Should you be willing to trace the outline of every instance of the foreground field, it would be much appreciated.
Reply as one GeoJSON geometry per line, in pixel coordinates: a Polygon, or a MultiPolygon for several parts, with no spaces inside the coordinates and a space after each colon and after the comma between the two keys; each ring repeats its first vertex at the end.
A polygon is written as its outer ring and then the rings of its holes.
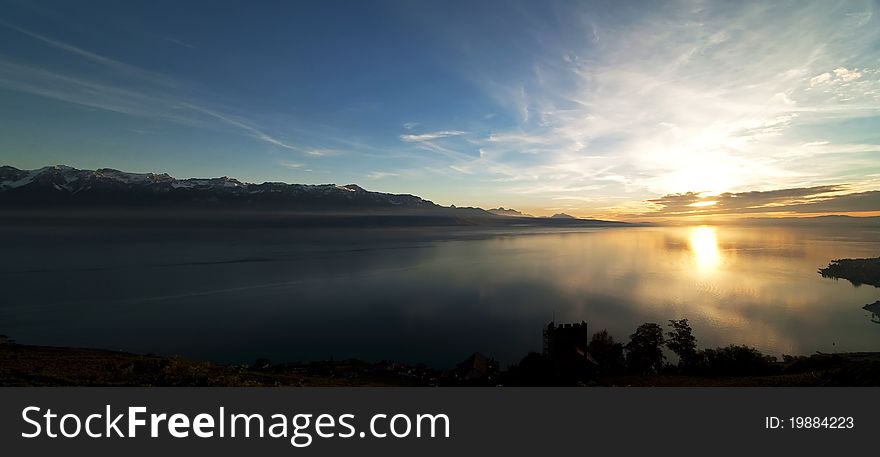
{"type": "Polygon", "coordinates": [[[275,368],[259,370],[256,366],[234,366],[192,361],[174,357],[143,355],[93,349],[67,348],[19,345],[1,345],[0,350],[0,385],[7,386],[315,386],[398,386],[417,385],[413,381],[373,365],[353,363],[312,364],[286,367],[283,371],[275,368]]]}
{"type": "MultiPolygon", "coordinates": [[[[333,386],[406,386],[467,385],[449,378],[447,373],[390,362],[333,361],[296,364],[271,365],[265,360],[249,366],[222,365],[154,355],[143,355],[92,349],[66,348],[5,344],[0,346],[0,385],[5,386],[295,386],[310,387],[333,386]]],[[[781,374],[768,376],[713,377],[666,374],[642,376],[627,375],[599,377],[581,385],[596,386],[731,387],[764,386],[880,386],[880,353],[845,353],[841,354],[817,354],[788,363],[781,374]]]]}

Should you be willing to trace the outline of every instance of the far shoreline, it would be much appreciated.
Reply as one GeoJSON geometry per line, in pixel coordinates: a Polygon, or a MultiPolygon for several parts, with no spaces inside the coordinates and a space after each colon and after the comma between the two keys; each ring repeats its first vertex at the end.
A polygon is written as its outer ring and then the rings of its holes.
{"type": "Polygon", "coordinates": [[[869,285],[875,287],[880,288],[880,257],[875,258],[839,259],[831,261],[829,265],[817,271],[824,277],[835,279],[846,279],[856,287],[863,285],[869,285]]]}

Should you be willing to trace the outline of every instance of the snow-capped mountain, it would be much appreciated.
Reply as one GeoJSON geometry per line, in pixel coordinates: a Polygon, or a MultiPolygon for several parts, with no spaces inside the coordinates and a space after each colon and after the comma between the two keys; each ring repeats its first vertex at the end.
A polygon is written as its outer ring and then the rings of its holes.
{"type": "Polygon", "coordinates": [[[523,213],[517,210],[510,208],[499,207],[499,208],[488,209],[487,211],[493,214],[501,216],[510,217],[535,217],[531,215],[523,213]]]}
{"type": "Polygon", "coordinates": [[[0,205],[9,206],[113,205],[166,206],[275,207],[284,209],[357,208],[446,209],[431,202],[412,195],[371,192],[353,184],[343,186],[332,184],[310,185],[269,182],[258,184],[245,183],[229,177],[202,179],[176,179],[164,173],[129,173],[111,169],[85,170],[59,165],[32,170],[21,170],[8,166],[0,166],[0,205]]]}
{"type": "MultiPolygon", "coordinates": [[[[312,185],[265,182],[261,184],[246,183],[229,177],[177,179],[165,173],[130,173],[112,169],[83,170],[61,165],[31,170],[22,170],[9,166],[0,166],[0,209],[103,209],[111,211],[137,209],[179,209],[185,211],[207,209],[232,209],[294,213],[303,216],[320,213],[332,217],[348,215],[377,215],[383,217],[382,222],[358,220],[354,225],[376,224],[421,225],[534,226],[606,226],[623,224],[617,222],[575,218],[565,215],[556,215],[549,218],[524,215],[498,214],[478,208],[467,207],[441,206],[413,195],[384,193],[368,191],[354,184],[342,185],[328,184],[312,185]]],[[[313,220],[315,227],[329,222],[319,218],[313,220]]],[[[81,214],[94,214],[89,210],[81,214]]]]}

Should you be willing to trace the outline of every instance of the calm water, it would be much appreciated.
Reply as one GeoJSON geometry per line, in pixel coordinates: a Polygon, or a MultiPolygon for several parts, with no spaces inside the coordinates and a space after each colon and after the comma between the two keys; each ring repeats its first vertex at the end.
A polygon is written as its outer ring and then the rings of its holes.
{"type": "Polygon", "coordinates": [[[593,330],[607,329],[617,338],[624,341],[639,323],[688,317],[702,346],[749,344],[774,355],[834,351],[880,350],[880,326],[862,306],[880,298],[880,289],[821,278],[815,270],[835,258],[878,256],[880,235],[877,231],[850,231],[848,236],[808,229],[705,227],[685,228],[617,228],[568,233],[482,233],[458,231],[437,236],[405,231],[364,233],[286,232],[270,230],[132,234],[115,231],[20,230],[3,232],[0,271],[0,331],[23,343],[94,347],[166,354],[229,362],[248,362],[262,356],[278,361],[357,357],[369,360],[392,359],[447,367],[478,350],[508,363],[541,346],[541,327],[554,316],[561,322],[587,320],[593,330]]]}

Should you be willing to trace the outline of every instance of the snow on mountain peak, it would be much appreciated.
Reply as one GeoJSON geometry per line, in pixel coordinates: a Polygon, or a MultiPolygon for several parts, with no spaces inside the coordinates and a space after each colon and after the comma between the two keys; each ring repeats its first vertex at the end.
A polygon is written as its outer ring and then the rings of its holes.
{"type": "Polygon", "coordinates": [[[61,165],[56,165],[33,170],[22,170],[7,166],[0,167],[0,194],[5,194],[2,200],[9,202],[43,202],[51,204],[59,204],[69,200],[60,194],[67,193],[78,202],[112,202],[116,204],[127,201],[137,204],[181,203],[198,204],[209,202],[232,205],[256,205],[335,207],[393,207],[428,208],[437,207],[433,203],[415,196],[370,192],[354,184],[343,185],[327,184],[314,185],[275,183],[249,184],[230,177],[176,179],[164,173],[131,173],[109,168],[100,168],[96,170],[83,170],[61,165]]]}

